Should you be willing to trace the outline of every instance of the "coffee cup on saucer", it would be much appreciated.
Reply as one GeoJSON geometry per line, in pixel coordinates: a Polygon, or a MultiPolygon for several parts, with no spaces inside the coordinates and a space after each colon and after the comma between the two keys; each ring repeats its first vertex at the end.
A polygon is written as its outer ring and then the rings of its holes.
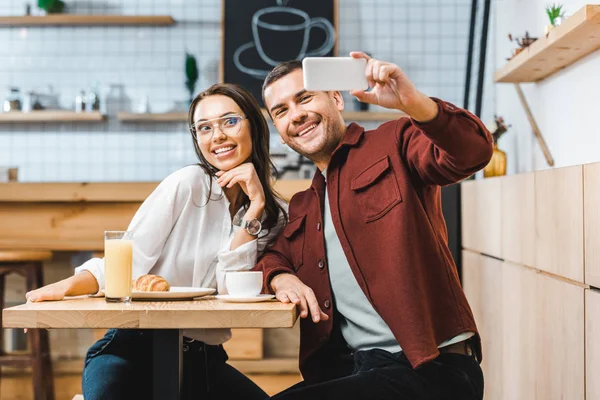
{"type": "Polygon", "coordinates": [[[228,293],[232,297],[242,297],[246,298],[251,297],[255,297],[259,295],[261,291],[263,283],[263,271],[230,271],[226,273],[226,285],[228,293]]]}

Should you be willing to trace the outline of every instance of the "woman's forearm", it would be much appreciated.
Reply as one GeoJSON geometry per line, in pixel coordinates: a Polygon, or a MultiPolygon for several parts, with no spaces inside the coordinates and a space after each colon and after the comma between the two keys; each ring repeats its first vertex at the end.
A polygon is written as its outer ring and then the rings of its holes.
{"type": "MultiPolygon", "coordinates": [[[[257,236],[250,235],[245,229],[238,229],[231,243],[230,250],[233,250],[242,245],[257,239],[257,236]]],[[[244,217],[244,220],[249,221],[256,218],[260,220],[262,216],[264,208],[264,204],[259,204],[251,203],[244,217]]]]}
{"type": "Polygon", "coordinates": [[[87,294],[94,294],[98,292],[99,288],[98,283],[96,279],[92,273],[86,270],[68,278],[64,280],[66,289],[65,294],[67,296],[75,296],[87,294]]]}

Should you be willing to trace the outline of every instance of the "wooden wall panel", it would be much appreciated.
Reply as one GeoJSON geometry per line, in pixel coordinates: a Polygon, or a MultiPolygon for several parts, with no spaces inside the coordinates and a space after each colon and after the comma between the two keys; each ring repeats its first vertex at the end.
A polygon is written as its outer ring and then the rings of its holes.
{"type": "Polygon", "coordinates": [[[501,178],[492,178],[491,179],[463,182],[461,186],[462,243],[463,247],[467,249],[501,258],[502,249],[501,232],[502,221],[501,216],[501,178]]]}
{"type": "Polygon", "coordinates": [[[535,345],[536,375],[536,399],[552,400],[575,399],[584,399],[585,372],[584,298],[584,288],[543,274],[537,274],[535,290],[537,301],[537,314],[535,340],[531,345],[535,345]]]}
{"type": "Polygon", "coordinates": [[[586,346],[586,400],[600,399],[600,381],[598,378],[598,373],[600,370],[600,291],[585,290],[585,324],[586,346]]]}
{"type": "Polygon", "coordinates": [[[519,265],[504,262],[502,266],[502,291],[503,313],[501,318],[503,330],[501,338],[489,338],[493,340],[498,340],[502,341],[503,393],[503,399],[536,399],[535,393],[537,374],[537,364],[534,345],[536,328],[536,296],[535,292],[537,273],[532,269],[519,265]]]}
{"type": "Polygon", "coordinates": [[[258,360],[263,358],[263,329],[232,329],[232,338],[223,345],[231,360],[258,360]]]}
{"type": "Polygon", "coordinates": [[[527,266],[533,266],[535,258],[535,178],[533,173],[506,176],[501,179],[502,217],[502,257],[504,260],[527,266]]]}
{"type": "Polygon", "coordinates": [[[535,172],[535,203],[536,247],[535,268],[542,270],[580,282],[584,281],[583,258],[583,168],[578,166],[535,172]]]}
{"type": "Polygon", "coordinates": [[[468,251],[463,251],[463,274],[464,290],[471,305],[482,340],[483,356],[482,368],[485,376],[485,392],[484,399],[489,400],[503,400],[503,372],[502,363],[503,359],[502,350],[502,310],[503,306],[502,297],[502,262],[492,258],[468,251]]]}
{"type": "Polygon", "coordinates": [[[585,248],[585,283],[595,287],[600,288],[600,163],[589,164],[584,166],[584,226],[585,248]]]}

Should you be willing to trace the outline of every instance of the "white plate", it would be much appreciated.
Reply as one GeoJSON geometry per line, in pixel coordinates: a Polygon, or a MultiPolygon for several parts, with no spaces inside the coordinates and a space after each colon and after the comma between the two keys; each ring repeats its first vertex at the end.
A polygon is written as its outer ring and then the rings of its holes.
{"type": "Polygon", "coordinates": [[[214,288],[183,287],[182,287],[171,287],[169,292],[155,291],[156,292],[137,291],[132,291],[132,300],[162,300],[185,299],[192,299],[198,297],[209,295],[215,292],[214,288]]]}
{"type": "Polygon", "coordinates": [[[214,296],[218,299],[230,302],[245,303],[261,302],[271,300],[276,296],[269,294],[259,294],[261,295],[250,297],[239,297],[228,295],[220,295],[214,296]]]}

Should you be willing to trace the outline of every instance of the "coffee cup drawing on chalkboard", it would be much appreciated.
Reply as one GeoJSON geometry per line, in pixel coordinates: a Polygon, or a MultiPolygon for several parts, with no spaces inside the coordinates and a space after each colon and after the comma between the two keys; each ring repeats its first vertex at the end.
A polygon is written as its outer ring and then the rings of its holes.
{"type": "Polygon", "coordinates": [[[281,5],[282,0],[278,0],[278,6],[267,7],[256,12],[252,19],[252,25],[253,41],[244,44],[237,49],[234,54],[234,63],[237,69],[258,79],[264,79],[272,68],[285,61],[294,60],[300,60],[307,56],[324,56],[331,51],[335,43],[335,31],[333,26],[326,18],[318,17],[311,18],[308,13],[298,9],[281,5]],[[313,28],[322,29],[325,33],[325,40],[321,46],[313,50],[308,49],[310,35],[313,28]],[[258,55],[265,64],[261,67],[244,65],[244,54],[253,53],[258,55]]]}

